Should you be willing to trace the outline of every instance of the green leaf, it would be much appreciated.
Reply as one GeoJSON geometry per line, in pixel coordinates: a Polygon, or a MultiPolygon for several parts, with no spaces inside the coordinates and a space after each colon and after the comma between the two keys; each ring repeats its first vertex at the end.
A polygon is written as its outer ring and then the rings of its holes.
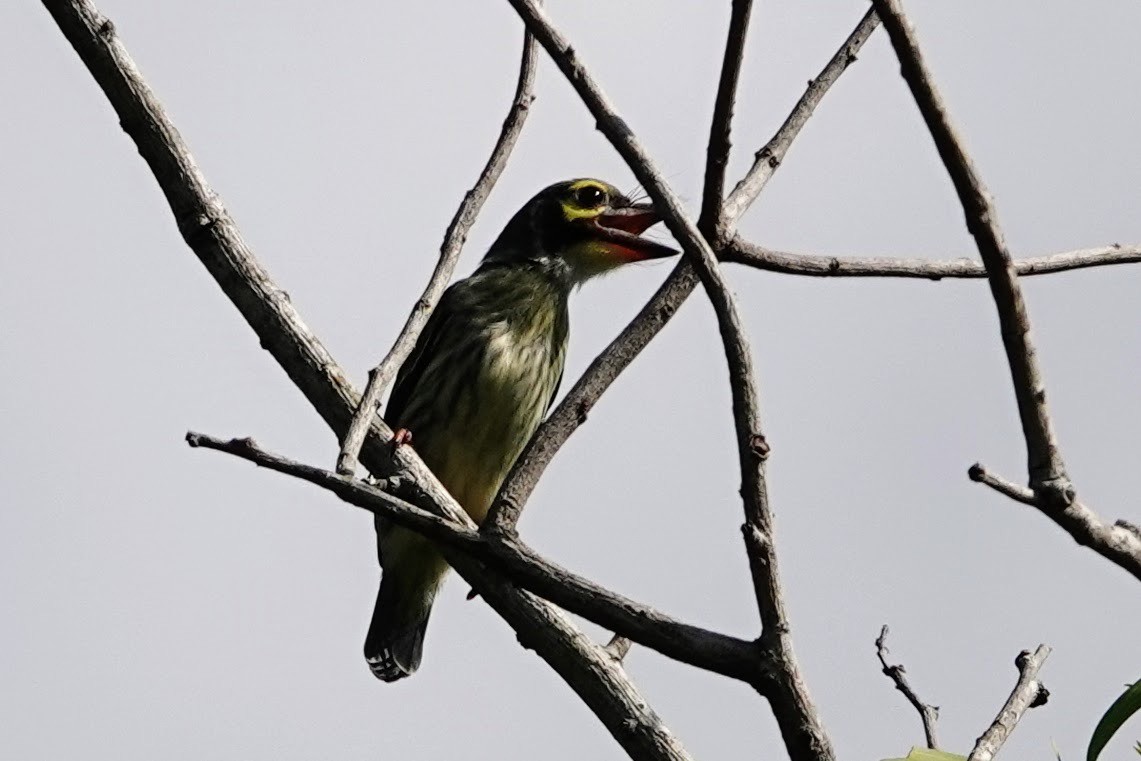
{"type": "Polygon", "coordinates": [[[954,754],[942,751],[929,749],[924,747],[913,747],[908,755],[905,759],[886,759],[883,761],[966,761],[966,757],[961,755],[954,754]]]}
{"type": "Polygon", "coordinates": [[[1141,710],[1141,680],[1130,685],[1125,691],[1109,708],[1099,722],[1093,733],[1087,752],[1086,761],[1095,761],[1102,750],[1119,728],[1134,714],[1141,710]]]}

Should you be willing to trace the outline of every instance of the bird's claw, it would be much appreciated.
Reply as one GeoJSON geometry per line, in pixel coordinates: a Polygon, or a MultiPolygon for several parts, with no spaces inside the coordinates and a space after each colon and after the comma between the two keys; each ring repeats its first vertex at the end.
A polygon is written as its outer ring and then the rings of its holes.
{"type": "Polygon", "coordinates": [[[393,439],[393,449],[398,449],[402,446],[412,444],[412,433],[409,429],[401,427],[395,431],[393,439]]]}

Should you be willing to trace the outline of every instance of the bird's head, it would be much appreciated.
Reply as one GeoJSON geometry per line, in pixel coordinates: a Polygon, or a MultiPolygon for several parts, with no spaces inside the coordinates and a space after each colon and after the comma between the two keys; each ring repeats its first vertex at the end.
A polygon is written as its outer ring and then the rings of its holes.
{"type": "Polygon", "coordinates": [[[551,185],[532,198],[512,219],[488,252],[485,261],[502,263],[521,262],[538,262],[564,271],[572,282],[579,283],[624,264],[670,256],[677,253],[674,249],[640,235],[661,219],[651,204],[633,202],[612,185],[595,179],[576,179],[551,185]]]}

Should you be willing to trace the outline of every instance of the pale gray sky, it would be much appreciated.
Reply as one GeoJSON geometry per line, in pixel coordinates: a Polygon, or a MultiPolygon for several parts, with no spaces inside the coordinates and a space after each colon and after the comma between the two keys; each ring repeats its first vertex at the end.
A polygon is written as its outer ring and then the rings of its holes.
{"type": "MultiPolygon", "coordinates": [[[[375,681],[360,654],[378,578],[370,517],[311,487],[182,443],[185,429],[256,437],[269,448],[331,467],[336,443],[180,240],[159,190],[94,83],[38,2],[0,5],[6,40],[0,53],[0,459],[0,604],[0,756],[13,759],[621,758],[620,749],[561,681],[456,580],[436,606],[420,673],[394,686],[375,681]]],[[[985,283],[802,280],[728,266],[758,355],[780,547],[799,656],[841,757],[864,760],[900,755],[921,739],[917,717],[880,673],[871,646],[882,622],[892,625],[890,645],[924,699],[942,706],[941,733],[947,748],[965,753],[1011,690],[1016,652],[1044,641],[1055,647],[1042,675],[1053,697],[1023,721],[1004,753],[1010,759],[1080,758],[1099,713],[1140,670],[1138,582],[1072,541],[1044,518],[965,479],[975,459],[1020,481],[1025,459],[995,317],[985,283]]],[[[513,88],[521,26],[506,3],[102,0],[106,11],[264,264],[358,383],[386,349],[431,269],[444,226],[487,155],[513,88]]],[[[611,390],[547,473],[523,521],[525,537],[558,561],[687,620],[750,637],[758,627],[737,526],[741,523],[725,374],[711,311],[700,293],[611,390]]],[[[1012,249],[1020,256],[1141,239],[1141,154],[1135,137],[1141,112],[1140,8],[1131,0],[1067,4],[908,1],[939,84],[995,197],[1012,249]]],[[[880,30],[825,101],[742,229],[762,244],[818,253],[942,256],[974,254],[957,202],[880,30]]],[[[1082,495],[1106,517],[1141,520],[1137,498],[1141,271],[1136,266],[1052,276],[1025,283],[1063,450],[1082,495]]],[[[630,2],[550,3],[551,11],[681,194],[696,204],[728,2],[630,2]]],[[[758,3],[737,112],[733,174],[737,177],[866,7],[848,2],[758,3]]],[[[560,75],[544,58],[537,101],[515,156],[473,233],[458,273],[467,274],[510,214],[545,183],[590,174],[627,186],[633,181],[560,75]]],[[[769,709],[746,688],[634,648],[627,665],[649,700],[697,758],[782,757],[769,709]]],[[[573,305],[569,379],[620,329],[669,270],[664,264],[622,272],[582,290],[573,305]]],[[[1107,759],[1128,759],[1137,723],[1107,749],[1107,759]]]]}

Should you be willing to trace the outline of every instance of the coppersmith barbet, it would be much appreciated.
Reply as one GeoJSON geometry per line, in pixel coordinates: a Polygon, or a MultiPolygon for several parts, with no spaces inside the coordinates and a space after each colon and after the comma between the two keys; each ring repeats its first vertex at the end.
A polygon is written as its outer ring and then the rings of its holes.
{"type": "MultiPolygon", "coordinates": [[[[443,296],[397,377],[384,418],[395,428],[411,432],[411,445],[460,505],[478,523],[483,520],[505,476],[550,407],[562,378],[568,335],[568,299],[575,286],[624,264],[676,254],[672,249],[640,235],[660,219],[650,204],[633,202],[611,185],[591,178],[556,183],[541,191],[514,215],[471,276],[452,285],[443,296]]],[[[364,653],[374,675],[388,683],[412,674],[420,665],[425,632],[434,599],[449,567],[431,541],[378,517],[376,523],[382,578],[364,653]]]]}

